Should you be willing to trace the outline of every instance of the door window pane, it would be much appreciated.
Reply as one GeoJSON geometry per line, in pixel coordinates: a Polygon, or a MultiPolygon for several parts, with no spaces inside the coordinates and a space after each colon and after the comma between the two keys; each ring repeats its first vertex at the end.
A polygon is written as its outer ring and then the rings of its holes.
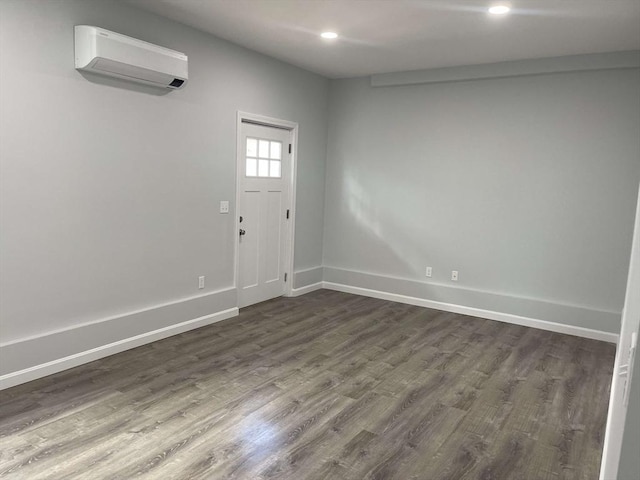
{"type": "Polygon", "coordinates": [[[246,156],[251,157],[257,157],[257,139],[253,138],[247,138],[246,151],[246,156]]]}
{"type": "Polygon", "coordinates": [[[254,158],[247,158],[246,161],[246,176],[251,177],[253,177],[257,176],[257,160],[254,158]]]}
{"type": "Polygon", "coordinates": [[[281,162],[278,160],[271,160],[270,163],[270,177],[274,177],[277,178],[281,177],[281,162]]]}
{"type": "Polygon", "coordinates": [[[268,177],[269,175],[269,161],[265,159],[259,159],[258,168],[258,176],[263,177],[268,177]]]}
{"type": "Polygon", "coordinates": [[[282,146],[281,142],[272,141],[271,144],[271,152],[270,158],[273,159],[280,160],[281,158],[281,154],[282,146]]]}
{"type": "Polygon", "coordinates": [[[271,143],[267,140],[259,140],[259,157],[264,158],[269,158],[269,143],[271,143]]]}

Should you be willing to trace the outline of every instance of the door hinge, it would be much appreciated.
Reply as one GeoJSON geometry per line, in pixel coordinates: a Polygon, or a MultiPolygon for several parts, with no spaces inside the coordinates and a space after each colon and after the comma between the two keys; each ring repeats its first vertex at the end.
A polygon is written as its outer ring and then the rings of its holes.
{"type": "Polygon", "coordinates": [[[284,282],[287,282],[288,274],[286,273],[284,273],[284,282]]]}
{"type": "Polygon", "coordinates": [[[286,219],[289,219],[290,217],[290,211],[288,208],[286,211],[286,219]]]}
{"type": "Polygon", "coordinates": [[[293,153],[292,152],[292,144],[289,144],[288,151],[289,154],[293,153]]]}
{"type": "Polygon", "coordinates": [[[623,394],[623,403],[625,407],[628,405],[630,394],[630,383],[633,376],[633,367],[635,362],[636,348],[637,350],[638,332],[633,332],[631,336],[631,343],[628,354],[627,364],[619,366],[619,375],[625,377],[624,381],[623,394]]]}

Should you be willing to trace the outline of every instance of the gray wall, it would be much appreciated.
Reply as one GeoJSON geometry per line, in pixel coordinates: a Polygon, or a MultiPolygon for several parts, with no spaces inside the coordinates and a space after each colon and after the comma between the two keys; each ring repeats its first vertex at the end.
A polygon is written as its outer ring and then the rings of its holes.
{"type": "MultiPolygon", "coordinates": [[[[69,0],[46,1],[4,0],[0,1],[0,94],[1,226],[1,343],[14,341],[193,296],[233,287],[236,111],[241,110],[300,122],[295,265],[300,270],[321,265],[328,87],[326,79],[215,38],[185,26],[113,1],[69,0]],[[187,53],[189,57],[189,84],[182,90],[159,96],[154,89],[94,76],[84,76],[74,70],[73,25],[92,24],[187,53]],[[219,200],[231,200],[232,210],[229,215],[218,214],[219,200]],[[199,275],[206,275],[206,290],[197,290],[199,275]]],[[[235,297],[226,295],[218,308],[235,307],[235,297]]]]}
{"type": "Polygon", "coordinates": [[[440,84],[373,88],[366,77],[331,82],[325,211],[324,250],[325,280],[526,316],[618,333],[629,258],[637,186],[640,176],[640,82],[638,69],[546,75],[440,84]],[[424,271],[427,265],[433,266],[433,277],[427,282],[424,271]],[[453,269],[460,271],[457,284],[448,279],[453,269]]]}

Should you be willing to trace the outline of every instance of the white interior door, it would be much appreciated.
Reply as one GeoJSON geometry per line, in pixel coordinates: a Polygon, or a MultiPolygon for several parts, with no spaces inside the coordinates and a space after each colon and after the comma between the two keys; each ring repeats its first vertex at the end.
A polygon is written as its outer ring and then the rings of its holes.
{"type": "Polygon", "coordinates": [[[290,152],[291,132],[287,130],[241,122],[238,179],[239,196],[238,200],[239,230],[238,235],[239,249],[238,284],[239,306],[242,307],[283,295],[285,291],[286,242],[290,202],[290,152]]]}
{"type": "Polygon", "coordinates": [[[623,440],[624,430],[632,377],[637,377],[633,370],[638,348],[638,338],[640,327],[640,195],[639,193],[636,215],[626,295],[622,315],[622,323],[614,367],[603,453],[600,475],[600,480],[610,480],[619,478],[618,469],[623,440]]]}

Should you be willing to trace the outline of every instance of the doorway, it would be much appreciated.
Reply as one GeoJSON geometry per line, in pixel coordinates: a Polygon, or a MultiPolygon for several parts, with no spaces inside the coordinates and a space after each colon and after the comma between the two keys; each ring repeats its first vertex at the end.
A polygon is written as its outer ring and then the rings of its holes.
{"type": "Polygon", "coordinates": [[[240,308],[290,293],[292,281],[293,242],[295,178],[295,147],[297,132],[297,124],[272,118],[239,112],[238,116],[236,226],[236,271],[238,302],[240,308]]]}

